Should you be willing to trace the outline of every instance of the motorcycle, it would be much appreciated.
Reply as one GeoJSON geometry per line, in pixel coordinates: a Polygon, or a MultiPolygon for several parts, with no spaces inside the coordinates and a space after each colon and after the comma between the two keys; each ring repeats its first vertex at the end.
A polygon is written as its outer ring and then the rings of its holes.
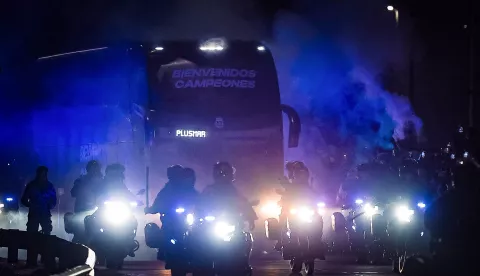
{"type": "Polygon", "coordinates": [[[3,196],[0,200],[0,225],[5,226],[9,228],[15,228],[18,219],[19,211],[19,206],[18,199],[12,196],[3,196]]]}
{"type": "Polygon", "coordinates": [[[88,241],[85,234],[85,227],[84,222],[86,217],[91,215],[98,210],[98,206],[90,210],[83,212],[77,213],[67,212],[64,216],[64,229],[67,234],[73,234],[72,242],[87,245],[88,241]]]}
{"type": "Polygon", "coordinates": [[[192,210],[187,209],[182,206],[178,206],[177,208],[161,213],[162,230],[156,223],[148,223],[145,227],[145,237],[146,245],[151,248],[155,248],[158,250],[157,259],[166,261],[165,268],[170,269],[172,275],[185,275],[189,270],[189,259],[185,241],[185,239],[194,222],[194,216],[192,210]]]}
{"type": "Polygon", "coordinates": [[[387,227],[392,263],[392,270],[397,273],[401,274],[405,273],[405,264],[410,257],[424,255],[428,255],[429,247],[429,236],[424,226],[424,213],[426,206],[424,202],[418,202],[414,208],[413,204],[406,201],[401,201],[393,204],[385,211],[385,215],[389,217],[389,222],[387,227]]]}
{"type": "MultiPolygon", "coordinates": [[[[85,231],[89,241],[88,244],[91,249],[95,251],[97,257],[97,261],[101,264],[105,262],[107,268],[114,269],[121,269],[123,265],[125,257],[129,256],[134,257],[134,252],[139,249],[139,242],[135,240],[138,223],[133,211],[136,207],[144,205],[138,201],[129,201],[122,198],[111,198],[98,205],[97,209],[92,215],[86,216],[84,221],[85,225],[85,231]]],[[[141,195],[146,191],[142,189],[136,195],[141,195]]]]}
{"type": "MultiPolygon", "coordinates": [[[[357,255],[357,262],[362,263],[378,263],[382,262],[386,259],[391,259],[393,264],[393,271],[401,273],[406,259],[413,254],[423,253],[427,246],[427,234],[423,227],[423,210],[426,205],[422,202],[418,202],[416,208],[410,207],[413,205],[406,200],[401,198],[387,203],[370,198],[371,199],[357,199],[354,206],[350,207],[350,214],[347,220],[347,230],[352,249],[357,255]]],[[[340,225],[342,220],[337,218],[340,225]]]]}
{"type": "MultiPolygon", "coordinates": [[[[205,211],[200,213],[198,218],[195,219],[191,229],[187,235],[187,246],[188,250],[191,254],[190,260],[191,270],[195,276],[197,274],[204,275],[252,275],[252,269],[250,265],[250,256],[252,249],[253,240],[251,232],[244,231],[244,225],[245,219],[242,213],[233,212],[205,211]]],[[[250,206],[257,206],[260,201],[252,201],[250,206]]]]}
{"type": "Polygon", "coordinates": [[[346,227],[351,250],[357,254],[357,263],[378,263],[383,260],[385,253],[385,245],[387,234],[387,224],[383,215],[383,211],[384,205],[380,202],[372,198],[368,199],[357,199],[354,205],[350,206],[345,206],[342,208],[350,210],[348,219],[345,219],[347,225],[346,227]]]}
{"type": "MultiPolygon", "coordinates": [[[[300,206],[302,207],[284,208],[288,210],[286,216],[287,227],[286,235],[283,239],[282,253],[284,260],[289,260],[292,273],[300,273],[305,263],[305,270],[308,275],[313,275],[315,266],[314,260],[317,258],[324,260],[324,246],[322,241],[323,231],[323,219],[322,215],[323,211],[323,203],[314,205],[304,204],[293,204],[290,206],[300,206]]],[[[282,227],[276,218],[271,218],[266,220],[266,237],[273,240],[282,240],[282,227]]]]}

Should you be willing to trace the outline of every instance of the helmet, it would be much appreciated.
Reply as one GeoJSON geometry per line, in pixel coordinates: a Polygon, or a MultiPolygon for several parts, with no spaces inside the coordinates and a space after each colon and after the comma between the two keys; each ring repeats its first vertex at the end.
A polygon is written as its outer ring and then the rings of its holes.
{"type": "Polygon", "coordinates": [[[290,161],[288,162],[287,162],[285,167],[287,171],[289,180],[294,178],[294,171],[300,169],[306,169],[308,172],[308,169],[304,163],[300,161],[290,161]]]}
{"type": "Polygon", "coordinates": [[[45,166],[41,166],[37,167],[36,171],[37,175],[44,173],[48,173],[48,168],[45,166]]]}
{"type": "Polygon", "coordinates": [[[101,167],[98,161],[94,160],[92,160],[87,163],[86,168],[87,173],[97,172],[101,170],[101,167]]]}
{"type": "Polygon", "coordinates": [[[220,180],[233,181],[234,179],[235,169],[230,163],[222,161],[218,161],[220,162],[215,163],[213,170],[213,176],[216,181],[220,180]]]}
{"type": "Polygon", "coordinates": [[[124,178],[125,167],[122,165],[118,163],[113,164],[109,165],[108,165],[105,170],[105,174],[108,176],[113,177],[119,176],[118,177],[124,178]]]}
{"type": "Polygon", "coordinates": [[[168,168],[167,169],[167,177],[169,181],[173,181],[178,180],[183,176],[184,170],[183,166],[179,165],[173,165],[168,168]]]}
{"type": "Polygon", "coordinates": [[[308,168],[302,163],[302,166],[295,167],[292,172],[292,179],[299,183],[308,183],[310,176],[308,168]]]}

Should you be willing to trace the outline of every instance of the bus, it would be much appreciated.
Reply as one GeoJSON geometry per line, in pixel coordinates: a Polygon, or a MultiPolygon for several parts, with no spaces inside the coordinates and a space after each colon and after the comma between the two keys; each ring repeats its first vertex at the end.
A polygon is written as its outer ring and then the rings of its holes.
{"type": "Polygon", "coordinates": [[[274,191],[284,173],[284,147],[298,147],[301,124],[297,112],[292,108],[281,103],[276,69],[273,57],[267,46],[257,41],[245,41],[213,39],[204,41],[165,41],[160,44],[143,43],[88,49],[42,57],[27,72],[31,79],[28,84],[29,90],[34,91],[37,99],[31,115],[32,143],[41,163],[51,168],[53,181],[68,189],[89,160],[95,159],[104,165],[115,162],[126,165],[126,184],[132,190],[144,188],[147,172],[148,198],[150,202],[166,182],[166,168],[175,164],[193,168],[197,174],[197,189],[201,191],[206,186],[212,183],[212,166],[217,161],[229,161],[236,169],[236,186],[246,197],[253,199],[278,198],[274,191]],[[288,122],[286,128],[287,137],[284,142],[284,122],[288,122]]]}
{"type": "Polygon", "coordinates": [[[273,56],[266,46],[257,41],[245,41],[217,39],[211,39],[204,41],[167,41],[157,45],[152,45],[147,51],[148,99],[145,120],[147,143],[149,147],[149,163],[153,174],[164,174],[164,168],[173,164],[180,164],[193,168],[197,173],[197,181],[200,188],[212,183],[212,165],[218,161],[228,161],[236,168],[236,185],[246,196],[253,197],[273,189],[283,174],[284,168],[283,111],[288,119],[289,125],[287,147],[297,147],[301,128],[299,117],[294,109],[281,103],[276,69],[273,56]]]}

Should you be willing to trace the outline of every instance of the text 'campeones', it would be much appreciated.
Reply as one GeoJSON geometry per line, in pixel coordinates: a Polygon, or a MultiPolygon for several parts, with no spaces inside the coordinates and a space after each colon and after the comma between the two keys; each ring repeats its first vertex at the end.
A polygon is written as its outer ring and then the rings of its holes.
{"type": "Polygon", "coordinates": [[[256,70],[228,68],[198,68],[194,69],[180,69],[172,71],[172,79],[175,79],[174,84],[175,88],[179,89],[196,88],[229,88],[252,89],[256,87],[255,79],[257,75],[256,70]]]}

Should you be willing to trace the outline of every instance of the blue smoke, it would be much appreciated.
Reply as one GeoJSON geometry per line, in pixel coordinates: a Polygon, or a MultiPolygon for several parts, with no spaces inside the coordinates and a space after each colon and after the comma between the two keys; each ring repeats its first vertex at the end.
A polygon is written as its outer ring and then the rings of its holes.
{"type": "Polygon", "coordinates": [[[293,106],[302,117],[303,131],[299,149],[286,151],[287,159],[303,159],[320,174],[333,174],[339,170],[344,171],[356,164],[365,162],[374,157],[379,149],[388,150],[393,149],[393,140],[400,140],[405,138],[404,130],[406,123],[412,122],[419,134],[422,122],[415,115],[406,98],[384,91],[375,75],[357,63],[358,58],[349,55],[335,37],[326,35],[294,14],[282,14],[277,18],[275,40],[271,47],[275,57],[283,102],[293,106]]]}

